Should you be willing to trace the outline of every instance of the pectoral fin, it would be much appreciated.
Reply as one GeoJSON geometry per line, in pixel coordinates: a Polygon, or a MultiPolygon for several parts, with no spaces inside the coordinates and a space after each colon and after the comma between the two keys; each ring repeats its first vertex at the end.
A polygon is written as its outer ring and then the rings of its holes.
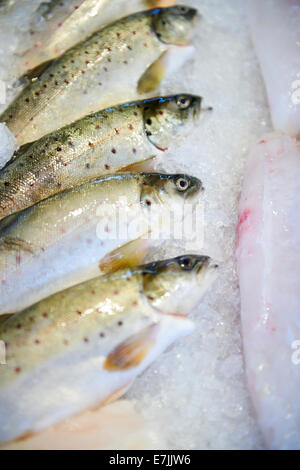
{"type": "Polygon", "coordinates": [[[150,248],[150,240],[141,237],[137,239],[130,242],[111,252],[104,257],[99,264],[100,271],[105,274],[113,272],[123,268],[139,265],[144,259],[148,252],[150,248]]]}
{"type": "Polygon", "coordinates": [[[135,173],[146,172],[150,172],[154,170],[154,160],[156,156],[154,155],[142,161],[135,162],[124,167],[117,171],[122,172],[131,172],[135,173]]]}
{"type": "Polygon", "coordinates": [[[104,369],[111,371],[127,370],[139,366],[153,346],[155,341],[155,331],[157,327],[157,324],[152,324],[137,334],[131,336],[115,348],[108,356],[104,364],[104,369]]]}
{"type": "Polygon", "coordinates": [[[139,94],[142,94],[151,92],[158,88],[166,74],[167,70],[168,63],[166,53],[168,52],[166,51],[161,54],[159,58],[149,66],[139,80],[137,90],[139,94]]]}

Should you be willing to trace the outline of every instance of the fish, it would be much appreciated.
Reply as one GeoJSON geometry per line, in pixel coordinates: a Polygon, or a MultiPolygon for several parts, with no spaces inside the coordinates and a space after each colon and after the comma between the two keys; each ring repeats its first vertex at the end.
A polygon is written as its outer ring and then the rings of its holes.
{"type": "Polygon", "coordinates": [[[84,40],[92,33],[105,25],[117,20],[120,18],[120,11],[122,11],[122,17],[149,8],[154,8],[159,6],[166,7],[174,4],[174,0],[131,0],[129,3],[124,0],[115,0],[111,2],[107,0],[68,0],[66,1],[54,0],[46,3],[44,1],[37,10],[30,26],[30,33],[32,40],[32,46],[21,54],[24,66],[24,70],[35,67],[44,62],[55,58],[63,53],[75,44],[84,40]]]}
{"type": "Polygon", "coordinates": [[[16,152],[13,158],[0,173],[0,220],[7,216],[24,209],[55,194],[106,174],[132,169],[144,161],[147,167],[151,166],[153,157],[164,152],[172,141],[178,140],[190,130],[192,123],[200,113],[201,98],[193,95],[182,94],[172,96],[160,97],[123,104],[100,111],[50,134],[31,144],[27,144],[16,152]]]}
{"type": "Polygon", "coordinates": [[[184,223],[185,209],[196,206],[203,189],[201,181],[193,176],[181,174],[143,173],[124,173],[100,178],[55,195],[19,213],[12,215],[0,222],[0,314],[9,314],[22,309],[56,292],[94,277],[102,273],[114,271],[123,266],[139,264],[151,247],[159,245],[164,240],[172,237],[172,227],[184,223]]]}
{"type": "Polygon", "coordinates": [[[259,61],[266,88],[269,105],[274,128],[295,137],[300,138],[300,64],[299,41],[300,5],[299,0],[271,0],[264,2],[257,0],[252,0],[248,2],[248,13],[252,39],[259,61]]]}
{"type": "MultiPolygon", "coordinates": [[[[6,123],[11,132],[16,136],[18,146],[33,141],[86,115],[103,108],[136,98],[137,90],[143,91],[141,80],[144,73],[147,81],[147,90],[150,90],[147,69],[155,63],[163,62],[162,66],[155,69],[161,80],[166,73],[164,56],[171,46],[181,50],[183,46],[188,46],[194,36],[197,10],[186,6],[176,6],[174,7],[153,9],[131,15],[117,21],[100,30],[81,43],[70,49],[53,61],[41,65],[27,75],[28,84],[2,114],[0,120],[6,123]]],[[[157,86],[157,81],[155,76],[152,92],[157,86]]]]}
{"type": "Polygon", "coordinates": [[[266,136],[251,149],[246,169],[239,208],[239,218],[237,230],[237,255],[241,302],[241,317],[246,370],[248,385],[258,423],[263,434],[266,447],[279,450],[300,449],[300,404],[299,400],[300,378],[300,234],[300,200],[299,193],[300,171],[300,149],[299,142],[287,135],[277,132],[266,136]]]}
{"type": "Polygon", "coordinates": [[[0,442],[5,442],[42,429],[87,409],[115,400],[128,389],[138,375],[172,343],[178,338],[191,332],[195,324],[185,316],[199,301],[216,276],[216,265],[209,257],[201,255],[184,255],[172,259],[162,260],[137,267],[127,268],[89,281],[56,294],[9,318],[0,327],[0,336],[7,346],[6,365],[1,367],[0,396],[0,442]]]}

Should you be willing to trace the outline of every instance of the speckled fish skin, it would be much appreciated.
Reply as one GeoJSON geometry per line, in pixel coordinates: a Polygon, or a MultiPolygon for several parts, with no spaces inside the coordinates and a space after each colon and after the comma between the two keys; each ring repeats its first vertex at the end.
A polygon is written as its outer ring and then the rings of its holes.
{"type": "MultiPolygon", "coordinates": [[[[69,0],[62,2],[59,0],[54,0],[47,3],[41,3],[32,22],[30,32],[34,41],[34,45],[23,54],[25,67],[31,69],[43,62],[57,57],[77,43],[82,41],[92,33],[107,24],[120,18],[119,7],[122,6],[123,16],[135,13],[146,8],[142,0],[135,0],[131,2],[132,6],[122,0],[119,6],[115,0],[113,4],[108,0],[69,0]]],[[[156,5],[149,4],[147,8],[154,8],[156,5]]]]}
{"type": "Polygon", "coordinates": [[[0,172],[0,220],[7,216],[30,206],[57,193],[103,175],[116,172],[127,166],[162,153],[177,136],[181,136],[189,130],[193,121],[199,115],[201,98],[195,96],[182,94],[168,97],[161,97],[125,104],[98,112],[48,135],[15,153],[12,161],[0,172]]]}
{"type": "MultiPolygon", "coordinates": [[[[23,211],[3,220],[0,225],[0,314],[18,311],[58,291],[97,276],[106,269],[105,256],[130,242],[134,243],[133,255],[140,245],[135,246],[134,241],[149,231],[154,223],[152,214],[177,213],[180,220],[186,202],[193,203],[202,187],[201,183],[198,179],[185,175],[166,175],[158,173],[131,173],[105,177],[53,196],[23,211]]],[[[158,241],[150,239],[142,242],[147,246],[158,241]]],[[[158,230],[164,221],[162,218],[158,230]]]]}
{"type": "MultiPolygon", "coordinates": [[[[177,258],[157,262],[130,269],[121,270],[111,275],[102,276],[57,294],[11,317],[0,326],[0,337],[7,344],[6,366],[1,366],[0,397],[0,441],[9,441],[30,432],[35,432],[76,413],[120,396],[138,374],[172,342],[193,329],[193,323],[183,315],[174,314],[174,306],[190,293],[190,284],[194,286],[193,295],[194,304],[199,301],[203,293],[201,286],[206,275],[214,277],[215,265],[207,256],[185,255],[177,258]]],[[[191,307],[186,305],[182,312],[189,313],[191,307]]]]}
{"type": "Polygon", "coordinates": [[[95,31],[99,30],[103,26],[119,19],[121,10],[123,16],[129,15],[150,8],[170,6],[174,4],[174,0],[132,0],[129,2],[123,0],[82,0],[78,1],[74,0],[68,0],[63,2],[59,1],[54,1],[46,4],[42,3],[40,7],[37,11],[31,25],[30,31],[33,42],[32,47],[25,51],[22,55],[25,70],[31,69],[35,67],[39,64],[57,57],[76,44],[84,40],[95,31]]]}
{"type": "Polygon", "coordinates": [[[26,87],[1,116],[0,120],[5,122],[16,137],[19,145],[35,140],[50,132],[99,109],[135,98],[138,81],[148,67],[160,57],[171,44],[187,45],[193,35],[193,24],[197,11],[191,8],[177,6],[164,9],[149,10],[122,19],[97,32],[85,41],[72,48],[48,66],[40,76],[26,87]]]}

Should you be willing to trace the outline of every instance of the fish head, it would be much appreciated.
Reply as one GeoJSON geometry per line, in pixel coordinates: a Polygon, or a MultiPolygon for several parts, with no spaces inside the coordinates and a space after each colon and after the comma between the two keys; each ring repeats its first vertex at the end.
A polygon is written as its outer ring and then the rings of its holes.
{"type": "Polygon", "coordinates": [[[144,294],[153,307],[162,313],[169,314],[167,313],[187,314],[195,307],[216,277],[218,266],[208,256],[196,255],[185,255],[166,260],[154,262],[143,266],[143,288],[144,294]]]}
{"type": "Polygon", "coordinates": [[[172,7],[157,9],[154,11],[153,20],[153,28],[159,40],[166,44],[187,45],[191,42],[195,32],[195,21],[198,16],[197,9],[182,5],[177,5],[172,7]]]}
{"type": "Polygon", "coordinates": [[[149,141],[159,149],[165,151],[171,143],[178,134],[179,135],[187,134],[190,130],[195,119],[199,116],[202,97],[186,94],[181,94],[162,98],[156,98],[145,104],[144,111],[144,128],[149,141]]]}
{"type": "Polygon", "coordinates": [[[142,206],[150,210],[154,206],[161,205],[168,209],[175,208],[178,204],[181,209],[186,201],[193,203],[198,196],[200,192],[204,189],[202,183],[198,178],[184,174],[173,174],[151,173],[143,173],[140,175],[141,191],[140,197],[142,206]]]}

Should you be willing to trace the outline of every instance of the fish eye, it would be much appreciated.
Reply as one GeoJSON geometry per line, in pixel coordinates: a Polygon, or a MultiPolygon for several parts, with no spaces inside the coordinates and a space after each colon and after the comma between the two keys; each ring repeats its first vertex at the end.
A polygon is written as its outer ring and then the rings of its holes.
{"type": "Polygon", "coordinates": [[[194,266],[194,260],[192,258],[187,256],[188,257],[181,258],[179,262],[180,266],[183,270],[191,270],[194,266]]]}
{"type": "Polygon", "coordinates": [[[177,98],[177,105],[179,109],[185,109],[189,107],[190,105],[190,99],[184,96],[181,96],[177,98]]]}
{"type": "Polygon", "coordinates": [[[186,178],[182,177],[179,177],[176,181],[176,186],[178,190],[183,192],[184,191],[189,187],[189,182],[186,178]]]}

